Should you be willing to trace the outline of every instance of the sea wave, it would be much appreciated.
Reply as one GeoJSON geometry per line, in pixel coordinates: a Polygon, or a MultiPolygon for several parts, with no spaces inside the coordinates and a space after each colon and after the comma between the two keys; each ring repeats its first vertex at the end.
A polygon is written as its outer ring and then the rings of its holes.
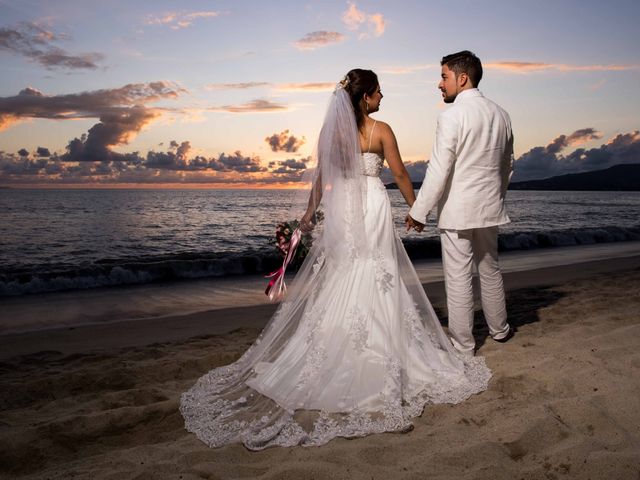
{"type": "MultiPolygon", "coordinates": [[[[61,266],[35,266],[17,271],[0,271],[0,297],[58,291],[141,284],[211,277],[222,277],[234,275],[261,274],[271,272],[279,266],[281,259],[272,249],[242,253],[201,254],[193,253],[159,257],[146,257],[123,260],[103,259],[90,265],[74,266],[67,265],[61,266]]],[[[572,246],[625,241],[640,241],[640,225],[633,227],[610,226],[606,227],[525,232],[509,232],[499,234],[499,251],[507,251],[572,246]]],[[[436,258],[440,257],[440,243],[438,237],[404,239],[405,248],[412,259],[436,258]]]]}
{"type": "Polygon", "coordinates": [[[57,291],[140,284],[168,281],[260,273],[275,270],[281,260],[276,253],[264,251],[242,254],[219,254],[215,255],[205,254],[183,254],[170,257],[142,258],[135,261],[127,261],[101,260],[89,266],[73,267],[50,266],[32,267],[31,271],[9,272],[0,272],[0,297],[57,291]]]}

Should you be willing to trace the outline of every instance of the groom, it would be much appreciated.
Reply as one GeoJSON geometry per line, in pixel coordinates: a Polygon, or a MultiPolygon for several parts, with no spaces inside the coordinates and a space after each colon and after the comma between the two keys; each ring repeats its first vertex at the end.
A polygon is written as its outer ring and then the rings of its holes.
{"type": "Polygon", "coordinates": [[[445,102],[453,105],[439,115],[433,151],[422,186],[406,220],[407,229],[414,228],[421,231],[431,210],[437,205],[449,319],[449,329],[454,346],[465,355],[474,356],[475,342],[472,332],[473,314],[472,267],[476,266],[480,280],[482,306],[492,339],[503,343],[513,336],[513,331],[507,322],[503,282],[498,262],[497,246],[498,226],[510,222],[503,203],[513,168],[513,137],[509,115],[500,107],[483,96],[477,87],[482,77],[482,66],[479,58],[469,51],[462,51],[444,57],[441,62],[441,80],[438,86],[445,102]]]}

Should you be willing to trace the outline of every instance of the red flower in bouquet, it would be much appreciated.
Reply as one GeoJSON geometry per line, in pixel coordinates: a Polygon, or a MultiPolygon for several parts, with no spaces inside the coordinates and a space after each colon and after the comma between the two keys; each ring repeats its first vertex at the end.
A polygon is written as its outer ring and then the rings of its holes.
{"type": "MultiPolygon", "coordinates": [[[[282,256],[285,257],[290,250],[292,236],[295,231],[300,228],[300,223],[298,219],[278,224],[276,228],[275,239],[271,242],[282,256]]],[[[298,266],[301,264],[308,253],[312,243],[312,237],[310,233],[302,234],[295,253],[290,262],[298,266]]]]}
{"type": "MultiPolygon", "coordinates": [[[[272,301],[280,300],[286,291],[286,285],[284,281],[284,275],[289,264],[293,264],[298,267],[307,255],[311,247],[312,241],[311,232],[303,233],[298,220],[288,221],[277,225],[275,237],[271,242],[282,255],[284,257],[283,264],[280,268],[265,277],[271,278],[265,292],[272,301]]],[[[322,212],[316,212],[316,221],[322,220],[322,212]]]]}

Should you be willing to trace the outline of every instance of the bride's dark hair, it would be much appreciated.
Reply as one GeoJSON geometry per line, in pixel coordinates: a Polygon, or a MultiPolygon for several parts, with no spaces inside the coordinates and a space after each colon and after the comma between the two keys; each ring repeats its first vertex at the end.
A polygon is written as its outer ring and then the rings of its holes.
{"type": "Polygon", "coordinates": [[[354,109],[358,129],[361,128],[364,122],[365,115],[362,110],[361,101],[365,93],[373,96],[379,84],[377,75],[371,70],[357,69],[353,69],[347,73],[346,78],[347,80],[345,88],[349,95],[354,109]]]}

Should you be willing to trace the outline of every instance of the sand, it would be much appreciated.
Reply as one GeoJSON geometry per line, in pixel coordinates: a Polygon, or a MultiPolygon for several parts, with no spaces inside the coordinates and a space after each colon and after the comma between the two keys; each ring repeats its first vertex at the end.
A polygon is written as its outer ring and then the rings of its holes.
{"type": "MultiPolygon", "coordinates": [[[[0,336],[0,478],[57,479],[426,479],[640,479],[640,256],[622,259],[506,274],[509,317],[518,334],[505,345],[490,340],[479,312],[475,331],[480,349],[494,373],[488,390],[461,404],[428,406],[410,433],[376,435],[354,440],[337,439],[320,448],[275,448],[252,453],[238,444],[211,450],[186,431],[178,409],[179,395],[209,369],[232,362],[250,345],[273,310],[271,305],[216,310],[216,322],[207,321],[207,313],[14,335],[0,336]]],[[[441,283],[425,285],[439,315],[447,316],[441,283]]]]}

